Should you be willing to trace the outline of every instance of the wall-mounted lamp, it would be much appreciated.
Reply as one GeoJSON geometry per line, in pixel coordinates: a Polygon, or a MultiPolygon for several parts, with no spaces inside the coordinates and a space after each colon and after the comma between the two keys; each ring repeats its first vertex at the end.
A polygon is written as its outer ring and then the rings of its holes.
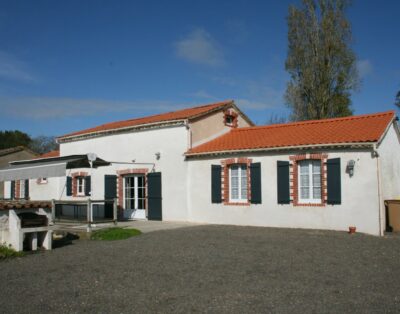
{"type": "Polygon", "coordinates": [[[351,178],[354,174],[355,161],[353,160],[349,160],[346,167],[346,172],[349,173],[349,174],[351,178]]]}
{"type": "Polygon", "coordinates": [[[156,152],[155,154],[156,160],[159,160],[160,158],[161,153],[160,152],[156,152]]]}

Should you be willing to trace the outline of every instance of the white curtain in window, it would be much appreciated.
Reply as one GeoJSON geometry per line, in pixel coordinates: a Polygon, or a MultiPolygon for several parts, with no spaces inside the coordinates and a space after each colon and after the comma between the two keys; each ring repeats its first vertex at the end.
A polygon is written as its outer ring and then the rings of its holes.
{"type": "Polygon", "coordinates": [[[321,198],[321,160],[304,160],[299,162],[299,191],[300,201],[311,202],[320,202],[321,198]]]}
{"type": "Polygon", "coordinates": [[[232,165],[230,168],[230,199],[233,201],[246,201],[248,192],[247,189],[247,166],[245,165],[232,165]]]}

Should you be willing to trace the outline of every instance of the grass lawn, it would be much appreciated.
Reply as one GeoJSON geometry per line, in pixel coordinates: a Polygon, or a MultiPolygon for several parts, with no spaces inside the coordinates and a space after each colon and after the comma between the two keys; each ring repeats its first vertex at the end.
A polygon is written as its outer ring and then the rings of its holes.
{"type": "Polygon", "coordinates": [[[141,231],[136,229],[127,229],[116,227],[115,228],[101,229],[103,230],[94,231],[91,237],[92,240],[104,240],[108,241],[121,240],[136,236],[141,234],[141,231]]]}
{"type": "Polygon", "coordinates": [[[4,245],[0,245],[0,260],[2,260],[8,258],[15,257],[19,257],[24,256],[24,253],[22,252],[18,252],[13,249],[9,247],[4,245]]]}

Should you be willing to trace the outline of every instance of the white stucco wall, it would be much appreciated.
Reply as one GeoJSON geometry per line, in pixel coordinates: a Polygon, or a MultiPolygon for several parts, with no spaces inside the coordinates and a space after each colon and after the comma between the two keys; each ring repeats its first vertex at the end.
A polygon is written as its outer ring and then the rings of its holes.
{"type": "Polygon", "coordinates": [[[382,194],[383,200],[400,198],[400,140],[398,135],[393,124],[392,124],[388,130],[381,143],[378,149],[380,163],[382,186],[382,194]]]}
{"type": "MultiPolygon", "coordinates": [[[[47,178],[47,184],[38,184],[36,179],[29,179],[29,196],[31,200],[49,200],[54,199],[59,200],[62,196],[63,189],[65,189],[65,185],[66,177],[54,177],[50,178],[47,178]]],[[[4,195],[6,199],[12,198],[11,197],[10,193],[11,189],[11,181],[6,181],[4,185],[4,195]]]]}
{"type": "MultiPolygon", "coordinates": [[[[162,173],[162,194],[163,220],[187,220],[186,199],[187,192],[186,188],[187,172],[187,164],[184,160],[183,154],[187,150],[188,144],[188,132],[184,125],[129,133],[111,135],[67,143],[60,144],[60,152],[61,156],[76,154],[85,154],[90,152],[94,152],[101,158],[108,161],[129,162],[134,160],[138,163],[155,163],[155,171],[162,173]],[[159,151],[161,155],[158,161],[155,155],[159,151]]],[[[104,174],[116,174],[117,170],[124,169],[147,168],[151,171],[152,165],[114,164],[108,167],[102,167],[93,171],[92,178],[92,198],[100,199],[104,199],[104,174]]],[[[89,169],[80,169],[88,173],[89,169]]],[[[79,171],[79,169],[75,169],[71,172],[79,171]]],[[[67,198],[64,193],[64,198],[67,198]]],[[[70,197],[67,199],[74,199],[70,197]]]]}
{"type": "Polygon", "coordinates": [[[248,206],[237,206],[211,203],[211,165],[220,163],[222,158],[215,158],[208,160],[193,159],[188,161],[189,167],[189,221],[225,224],[298,228],[309,228],[347,231],[349,226],[357,226],[357,231],[377,235],[379,235],[379,207],[378,188],[376,170],[376,162],[369,151],[328,151],[328,158],[341,158],[341,173],[342,205],[328,205],[321,207],[314,207],[286,205],[277,204],[277,160],[289,161],[289,156],[296,153],[281,154],[229,156],[223,158],[242,157],[247,157],[261,163],[262,183],[262,204],[252,204],[248,206]],[[350,177],[345,171],[347,162],[352,159],[356,161],[354,177],[350,177]]]}
{"type": "Polygon", "coordinates": [[[66,178],[64,177],[53,177],[51,178],[47,178],[47,183],[39,184],[36,179],[31,179],[29,183],[29,195],[31,200],[49,200],[53,199],[57,200],[61,199],[62,193],[65,188],[65,184],[66,178]]]}

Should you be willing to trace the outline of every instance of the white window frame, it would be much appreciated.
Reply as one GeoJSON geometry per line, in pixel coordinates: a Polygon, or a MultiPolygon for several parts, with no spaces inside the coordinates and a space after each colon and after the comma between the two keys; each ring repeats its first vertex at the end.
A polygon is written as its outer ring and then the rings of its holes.
{"type": "Polygon", "coordinates": [[[247,165],[245,164],[233,164],[229,166],[229,201],[233,203],[247,203],[248,201],[248,195],[249,191],[248,186],[248,172],[247,165]],[[233,198],[232,194],[232,187],[233,189],[232,180],[232,169],[237,167],[238,171],[238,196],[237,198],[233,198]],[[245,198],[242,194],[242,188],[245,187],[246,189],[246,193],[245,198]],[[246,174],[244,182],[243,180],[242,173],[245,172],[246,174]]]}
{"type": "Polygon", "coordinates": [[[146,185],[145,176],[141,174],[134,174],[132,175],[127,175],[123,177],[123,199],[124,209],[127,210],[145,210],[146,208],[146,185]],[[138,197],[130,198],[128,199],[134,199],[134,208],[127,208],[127,199],[126,194],[127,186],[126,186],[128,177],[129,178],[133,178],[134,182],[134,188],[135,192],[133,193],[138,197]],[[139,187],[138,180],[139,176],[143,178],[143,186],[139,187]],[[143,197],[139,198],[139,188],[144,189],[143,197]],[[139,200],[143,200],[143,204],[144,204],[143,208],[139,208],[139,200]]]}
{"type": "Polygon", "coordinates": [[[79,196],[85,196],[85,177],[83,176],[77,176],[76,179],[76,195],[79,196]],[[80,192],[80,188],[81,186],[81,190],[80,192]]]}
{"type": "Polygon", "coordinates": [[[303,204],[320,204],[322,201],[322,164],[321,160],[315,159],[306,159],[298,162],[298,203],[303,204]],[[301,187],[302,189],[301,180],[301,164],[305,164],[305,162],[308,166],[309,198],[302,198],[301,195],[301,187]],[[319,186],[320,190],[320,194],[319,198],[314,198],[313,192],[314,186],[313,174],[319,174],[320,176],[320,184],[319,186]],[[313,164],[317,164],[318,162],[319,166],[319,173],[314,173],[313,170],[313,164]]]}
{"type": "Polygon", "coordinates": [[[19,193],[18,198],[23,199],[25,198],[25,180],[19,180],[19,193]]]}

